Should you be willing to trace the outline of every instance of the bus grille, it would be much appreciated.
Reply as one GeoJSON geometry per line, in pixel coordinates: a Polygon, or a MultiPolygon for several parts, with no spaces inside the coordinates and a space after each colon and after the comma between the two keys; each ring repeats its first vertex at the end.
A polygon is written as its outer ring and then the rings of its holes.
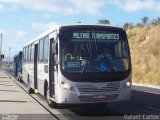
{"type": "Polygon", "coordinates": [[[109,101],[107,102],[112,101],[113,101],[117,99],[118,98],[118,94],[113,94],[111,95],[106,95],[106,97],[102,99],[95,99],[94,96],[86,96],[88,95],[79,96],[80,101],[87,102],[98,102],[96,101],[102,102],[100,101],[104,102],[109,101]]]}
{"type": "Polygon", "coordinates": [[[85,88],[87,87],[77,87],[78,91],[81,93],[101,93],[105,92],[118,91],[118,88],[104,87],[100,88],[94,87],[85,88]]]}

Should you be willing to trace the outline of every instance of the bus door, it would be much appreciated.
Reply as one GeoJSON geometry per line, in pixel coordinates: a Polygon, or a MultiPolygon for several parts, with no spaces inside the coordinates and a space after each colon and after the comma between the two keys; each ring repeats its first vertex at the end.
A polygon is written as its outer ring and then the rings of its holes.
{"type": "Polygon", "coordinates": [[[55,41],[56,37],[55,37],[56,36],[56,32],[55,32],[52,34],[54,37],[53,36],[50,40],[50,50],[49,54],[50,52],[49,56],[50,54],[49,59],[49,82],[50,96],[51,97],[55,98],[55,86],[57,83],[57,76],[58,78],[57,73],[57,68],[55,71],[55,63],[56,59],[55,61],[55,56],[57,52],[56,45],[57,47],[57,43],[55,41]]]}
{"type": "Polygon", "coordinates": [[[52,50],[53,52],[52,48],[53,50],[53,44],[54,38],[53,38],[51,39],[50,40],[50,46],[49,59],[50,57],[49,62],[49,85],[50,93],[50,97],[54,96],[55,95],[55,91],[54,88],[55,90],[54,85],[54,74],[53,70],[54,66],[53,68],[54,60],[53,55],[54,57],[52,50]]]}
{"type": "Polygon", "coordinates": [[[34,89],[37,89],[38,85],[37,87],[38,84],[37,83],[37,66],[38,54],[37,55],[38,51],[38,44],[35,44],[34,49],[34,89]]]}

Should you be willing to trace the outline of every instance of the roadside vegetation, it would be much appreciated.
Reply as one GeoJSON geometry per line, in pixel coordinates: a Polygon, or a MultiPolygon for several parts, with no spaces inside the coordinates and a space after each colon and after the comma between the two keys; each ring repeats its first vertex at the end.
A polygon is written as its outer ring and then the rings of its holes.
{"type": "MultiPolygon", "coordinates": [[[[131,23],[125,23],[122,27],[126,30],[129,41],[130,49],[131,53],[132,65],[133,74],[132,79],[133,77],[133,83],[142,83],[147,84],[160,85],[160,17],[156,18],[158,19],[148,20],[150,19],[146,16],[145,16],[141,19],[140,23],[138,23],[135,25],[131,23]]],[[[99,23],[105,24],[109,24],[110,22],[109,20],[101,19],[103,20],[99,20],[99,23]]]]}
{"type": "Polygon", "coordinates": [[[123,27],[126,29],[130,47],[131,51],[132,64],[133,76],[133,82],[136,83],[142,83],[149,84],[160,85],[160,18],[152,20],[149,24],[148,22],[148,18],[147,17],[143,17],[145,18],[142,18],[142,23],[138,23],[135,27],[133,24],[127,24],[127,26],[123,27]]]}

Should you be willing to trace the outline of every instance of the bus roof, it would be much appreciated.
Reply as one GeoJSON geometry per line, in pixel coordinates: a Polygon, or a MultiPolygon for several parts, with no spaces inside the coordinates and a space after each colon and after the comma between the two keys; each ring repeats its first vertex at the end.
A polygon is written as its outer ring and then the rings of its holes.
{"type": "Polygon", "coordinates": [[[88,27],[86,26],[91,27],[106,27],[114,29],[119,29],[120,30],[121,29],[122,31],[123,28],[115,26],[108,25],[104,24],[84,24],[78,23],[80,24],[75,24],[61,25],[57,26],[46,31],[41,34],[30,41],[24,46],[27,46],[32,43],[36,41],[41,39],[47,35],[55,31],[55,30],[60,31],[58,30],[64,27],[77,27],[82,26],[80,27],[84,26],[82,27],[88,27]]]}
{"type": "Polygon", "coordinates": [[[84,24],[78,23],[80,24],[73,24],[63,25],[59,27],[69,27],[74,26],[72,27],[77,26],[77,27],[80,26],[89,26],[102,27],[108,27],[118,29],[124,29],[122,27],[114,26],[113,26],[106,24],[84,24]]]}

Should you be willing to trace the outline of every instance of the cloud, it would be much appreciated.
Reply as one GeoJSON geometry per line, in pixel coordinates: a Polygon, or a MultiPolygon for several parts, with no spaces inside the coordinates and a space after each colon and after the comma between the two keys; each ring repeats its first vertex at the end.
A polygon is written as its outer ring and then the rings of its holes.
{"type": "Polygon", "coordinates": [[[41,17],[45,18],[49,18],[53,15],[49,13],[45,13],[41,15],[43,16],[41,17]]]}
{"type": "Polygon", "coordinates": [[[21,5],[22,5],[28,8],[36,10],[43,11],[58,13],[63,14],[68,14],[74,11],[73,10],[73,9],[69,7],[64,5],[64,3],[59,0],[33,0],[35,1],[31,0],[22,0],[21,5]]]}
{"type": "Polygon", "coordinates": [[[0,33],[6,34],[7,32],[5,29],[1,28],[0,29],[0,33]]]}
{"type": "Polygon", "coordinates": [[[59,26],[59,24],[57,23],[52,22],[50,23],[32,23],[31,26],[33,28],[41,31],[45,31],[51,28],[59,26]]]}
{"type": "Polygon", "coordinates": [[[15,32],[7,30],[3,28],[0,28],[0,33],[3,33],[3,36],[8,37],[8,36],[17,37],[24,37],[27,33],[23,31],[13,31],[15,32]]]}
{"type": "Polygon", "coordinates": [[[71,14],[74,12],[74,9],[70,6],[64,4],[67,3],[62,0],[0,0],[0,2],[14,4],[16,6],[23,7],[34,10],[48,12],[62,14],[62,15],[71,14]]]}
{"type": "Polygon", "coordinates": [[[21,0],[0,0],[0,2],[9,3],[16,3],[20,1],[21,0]]]}
{"type": "Polygon", "coordinates": [[[106,5],[107,1],[108,0],[69,0],[69,2],[75,7],[73,7],[75,12],[78,13],[87,13],[91,14],[96,15],[101,13],[101,8],[102,8],[106,5]]]}
{"type": "Polygon", "coordinates": [[[16,36],[20,37],[24,37],[26,34],[26,32],[22,31],[17,31],[16,34],[16,36]]]}
{"type": "Polygon", "coordinates": [[[142,10],[152,10],[160,12],[160,2],[159,2],[155,0],[113,0],[112,4],[114,4],[119,8],[127,12],[134,12],[142,10]]]}
{"type": "Polygon", "coordinates": [[[6,10],[5,9],[5,8],[1,3],[0,5],[0,11],[6,10]]]}
{"type": "MultiPolygon", "coordinates": [[[[1,3],[9,3],[16,6],[20,7],[24,7],[30,9],[38,11],[42,11],[46,13],[49,12],[49,14],[48,15],[54,13],[64,15],[70,15],[82,13],[84,14],[85,13],[93,15],[96,15],[101,14],[102,10],[102,8],[107,7],[111,5],[115,5],[114,6],[127,12],[133,12],[143,10],[149,10],[160,11],[160,2],[157,0],[0,0],[1,3]]],[[[47,13],[46,16],[47,17],[47,13]]]]}
{"type": "Polygon", "coordinates": [[[100,9],[105,6],[106,1],[109,1],[107,0],[0,0],[0,2],[14,4],[17,6],[21,7],[25,7],[34,10],[41,11],[55,13],[63,15],[68,15],[80,13],[86,13],[95,15],[100,13],[100,9]]]}

